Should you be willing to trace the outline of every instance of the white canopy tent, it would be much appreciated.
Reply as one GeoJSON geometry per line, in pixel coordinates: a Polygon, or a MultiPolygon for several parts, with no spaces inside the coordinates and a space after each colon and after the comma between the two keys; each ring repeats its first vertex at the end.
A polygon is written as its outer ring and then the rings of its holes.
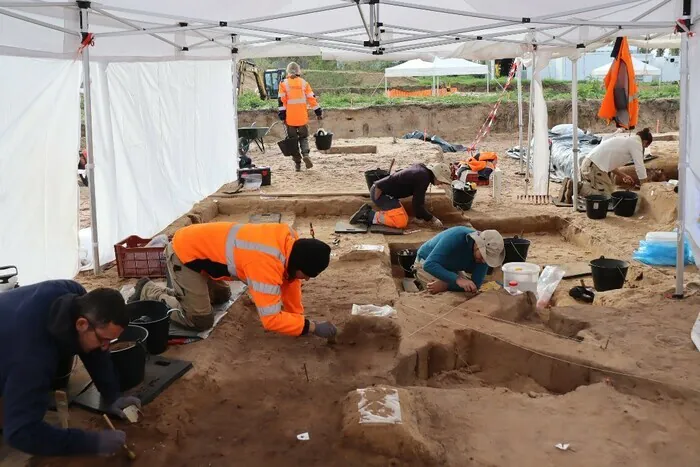
{"type": "MultiPolygon", "coordinates": [[[[635,76],[642,76],[661,77],[661,70],[654,66],[646,63],[636,58],[632,57],[635,76]]],[[[592,78],[603,79],[608,73],[612,65],[612,62],[594,69],[591,73],[592,78]]]]}
{"type": "MultiPolygon", "coordinates": [[[[208,76],[214,83],[222,73],[211,61],[235,61],[239,58],[311,55],[343,60],[399,60],[440,56],[482,59],[522,56],[537,49],[536,61],[563,54],[575,58],[586,49],[621,35],[643,39],[651,35],[672,33],[679,19],[696,21],[699,10],[697,0],[580,0],[574,8],[557,0],[500,3],[486,0],[322,0],[235,2],[223,0],[148,0],[104,0],[100,2],[77,1],[0,0],[0,56],[40,57],[74,62],[81,37],[90,32],[94,45],[88,46],[82,56],[87,84],[92,64],[134,63],[188,61],[210,62],[208,76]]],[[[685,208],[691,209],[686,192],[687,186],[700,186],[700,158],[689,162],[687,155],[696,153],[700,144],[688,137],[689,112],[700,112],[687,104],[688,95],[700,86],[688,87],[688,69],[700,71],[698,40],[682,34],[683,89],[680,179],[679,242],[688,227],[685,208]],[[686,184],[686,168],[695,175],[696,185],[686,184]]],[[[97,224],[94,188],[94,169],[102,163],[92,149],[96,141],[107,149],[119,145],[107,134],[93,135],[94,122],[134,111],[122,96],[123,109],[111,107],[107,115],[93,113],[90,88],[99,84],[94,83],[86,88],[87,132],[93,211],[93,240],[97,251],[97,224]]],[[[123,68],[114,73],[98,73],[97,78],[117,81],[135,71],[123,68]]],[[[142,73],[158,73],[162,84],[168,83],[167,69],[140,67],[142,73]]],[[[0,113],[0,150],[5,149],[7,123],[0,113]]],[[[17,199],[13,193],[3,190],[1,207],[17,199]]],[[[193,79],[201,69],[178,70],[184,83],[188,72],[193,79]]],[[[121,153],[138,146],[138,141],[122,141],[121,153]]],[[[112,98],[112,93],[97,87],[100,99],[112,98]]],[[[183,120],[175,125],[180,132],[191,131],[183,120]]],[[[678,289],[682,292],[682,268],[678,269],[678,289]]],[[[0,242],[0,258],[7,252],[5,242],[0,242]]],[[[203,161],[199,164],[224,164],[223,160],[203,161]]],[[[22,123],[28,116],[17,112],[14,116],[22,123]]],[[[700,231],[691,236],[700,245],[700,231]]],[[[198,157],[206,150],[192,147],[198,157]]],[[[10,155],[0,152],[0,163],[10,155]]],[[[112,195],[120,197],[124,193],[117,189],[112,195]]],[[[236,123],[234,101],[232,125],[236,123]]],[[[166,162],[175,162],[163,153],[166,162]]],[[[20,72],[12,70],[17,81],[20,72]]],[[[49,238],[48,225],[44,237],[49,238]]]]}
{"type": "Polygon", "coordinates": [[[432,62],[416,59],[391,67],[385,69],[385,94],[388,94],[388,78],[397,77],[422,77],[429,76],[433,77],[433,95],[439,87],[439,77],[446,76],[481,75],[489,76],[488,66],[476,63],[465,59],[455,58],[442,59],[437,56],[432,62]]]}

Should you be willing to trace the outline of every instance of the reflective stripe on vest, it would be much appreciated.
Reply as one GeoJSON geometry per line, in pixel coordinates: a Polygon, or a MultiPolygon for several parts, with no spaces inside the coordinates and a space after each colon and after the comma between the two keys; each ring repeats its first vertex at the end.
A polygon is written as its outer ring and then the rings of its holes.
{"type": "Polygon", "coordinates": [[[287,101],[287,105],[294,104],[305,104],[307,103],[307,99],[304,97],[305,98],[295,99],[288,99],[287,101]]]}
{"type": "MultiPolygon", "coordinates": [[[[232,277],[237,277],[236,270],[234,249],[238,248],[246,250],[259,251],[274,257],[280,261],[285,267],[286,263],[286,256],[277,248],[260,243],[236,239],[239,229],[244,225],[240,224],[234,224],[227,235],[226,244],[226,258],[228,270],[232,277]]],[[[294,232],[288,224],[290,235],[295,238],[294,232]]]]}
{"type": "Polygon", "coordinates": [[[262,316],[268,316],[273,315],[279,313],[282,309],[282,305],[281,301],[279,302],[278,302],[273,305],[262,307],[258,307],[257,309],[258,313],[262,316]]]}
{"type": "Polygon", "coordinates": [[[254,291],[262,293],[273,295],[281,295],[281,287],[278,285],[271,284],[250,280],[249,279],[248,284],[254,291]]]}

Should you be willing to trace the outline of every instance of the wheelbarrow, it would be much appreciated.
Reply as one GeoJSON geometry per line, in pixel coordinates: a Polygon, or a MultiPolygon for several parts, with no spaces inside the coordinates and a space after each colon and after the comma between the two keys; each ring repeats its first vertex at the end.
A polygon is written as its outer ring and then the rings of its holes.
{"type": "Polygon", "coordinates": [[[242,155],[246,155],[249,150],[251,142],[255,142],[255,143],[262,153],[266,152],[265,144],[263,139],[278,122],[273,123],[273,125],[269,127],[256,127],[255,122],[249,127],[242,127],[238,128],[239,140],[238,139],[239,149],[239,153],[242,155]]]}

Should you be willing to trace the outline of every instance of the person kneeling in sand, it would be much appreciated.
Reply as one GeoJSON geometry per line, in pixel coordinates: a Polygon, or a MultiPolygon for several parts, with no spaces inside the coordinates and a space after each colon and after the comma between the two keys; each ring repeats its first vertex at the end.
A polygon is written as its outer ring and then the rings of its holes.
{"type": "Polygon", "coordinates": [[[414,267],[416,278],[423,288],[434,294],[446,291],[462,291],[474,293],[481,287],[489,267],[500,267],[505,259],[504,241],[500,233],[494,230],[488,230],[480,232],[464,226],[456,226],[448,229],[440,233],[422,245],[418,251],[414,267]]]}
{"type": "Polygon", "coordinates": [[[286,224],[240,224],[229,222],[217,222],[191,225],[177,231],[165,250],[167,269],[173,289],[160,286],[146,278],[140,279],[129,301],[148,300],[161,301],[176,311],[171,314],[171,319],[181,326],[199,331],[209,330],[214,324],[213,305],[224,303],[230,299],[231,292],[227,282],[237,279],[246,283],[265,330],[293,336],[312,334],[324,338],[334,337],[337,328],[330,322],[316,322],[305,318],[302,302],[301,281],[315,277],[329,266],[331,249],[325,242],[314,239],[300,239],[295,231],[286,224]]]}

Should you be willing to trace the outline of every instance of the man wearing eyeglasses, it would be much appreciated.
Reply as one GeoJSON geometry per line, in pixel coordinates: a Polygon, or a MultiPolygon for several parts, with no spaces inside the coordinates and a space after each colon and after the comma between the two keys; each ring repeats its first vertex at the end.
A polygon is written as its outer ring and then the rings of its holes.
{"type": "Polygon", "coordinates": [[[53,380],[67,375],[56,373],[60,362],[78,355],[103,398],[110,403],[110,415],[124,418],[123,409],[131,405],[141,406],[138,398],[121,396],[117,375],[112,364],[109,349],[110,342],[120,336],[129,321],[124,301],[119,291],[103,288],[88,292],[79,284],[68,280],[54,280],[18,288],[0,294],[0,396],[1,404],[0,419],[4,440],[13,448],[33,455],[52,456],[87,455],[110,455],[116,453],[125,442],[125,433],[121,431],[90,431],[57,428],[43,421],[49,403],[53,380]]]}

